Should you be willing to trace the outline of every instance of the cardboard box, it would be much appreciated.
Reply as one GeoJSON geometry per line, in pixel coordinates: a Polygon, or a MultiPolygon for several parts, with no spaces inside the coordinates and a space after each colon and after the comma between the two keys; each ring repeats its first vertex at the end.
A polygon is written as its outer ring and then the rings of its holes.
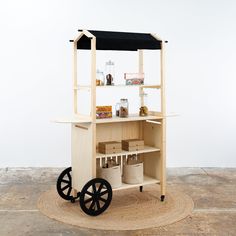
{"type": "Polygon", "coordinates": [[[103,119],[108,118],[112,118],[112,112],[96,112],[96,119],[103,119]]]}
{"type": "Polygon", "coordinates": [[[122,151],[121,146],[121,142],[114,141],[111,141],[107,142],[99,142],[98,145],[98,149],[99,153],[108,154],[116,153],[120,153],[122,151]]]}
{"type": "Polygon", "coordinates": [[[96,106],[96,112],[112,112],[112,106],[96,106]]]}
{"type": "Polygon", "coordinates": [[[126,140],[122,140],[122,149],[128,151],[136,151],[144,149],[144,140],[138,139],[130,139],[126,140]]]}
{"type": "Polygon", "coordinates": [[[126,81],[126,85],[140,85],[144,84],[144,73],[126,73],[125,72],[124,77],[126,81]]]}

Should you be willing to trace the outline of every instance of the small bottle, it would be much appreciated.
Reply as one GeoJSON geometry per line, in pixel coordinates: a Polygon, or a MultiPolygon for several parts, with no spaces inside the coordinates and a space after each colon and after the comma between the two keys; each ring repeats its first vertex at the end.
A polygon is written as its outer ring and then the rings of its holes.
{"type": "Polygon", "coordinates": [[[120,100],[120,104],[119,117],[126,118],[124,117],[128,117],[128,108],[129,104],[128,103],[128,99],[123,98],[121,99],[120,100]]]}
{"type": "Polygon", "coordinates": [[[106,65],[105,68],[106,81],[106,85],[112,85],[114,84],[114,80],[115,72],[114,61],[113,63],[110,59],[105,65],[106,65]]]}

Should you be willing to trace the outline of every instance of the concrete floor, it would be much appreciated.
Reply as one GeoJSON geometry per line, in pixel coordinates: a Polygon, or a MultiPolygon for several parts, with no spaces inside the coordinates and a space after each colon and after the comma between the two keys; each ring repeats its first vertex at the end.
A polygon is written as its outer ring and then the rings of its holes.
{"type": "Polygon", "coordinates": [[[25,168],[7,169],[0,169],[0,236],[15,235],[46,235],[60,236],[69,235],[99,235],[110,235],[114,236],[121,235],[144,235],[151,236],[155,235],[170,236],[175,235],[182,236],[205,235],[209,236],[217,235],[221,236],[236,235],[236,168],[232,169],[211,168],[180,168],[168,169],[168,185],[173,186],[183,191],[191,196],[194,201],[195,205],[194,211],[192,215],[179,222],[163,227],[140,231],[105,231],[89,230],[75,227],[52,220],[43,215],[37,210],[36,203],[40,194],[55,185],[56,179],[62,169],[46,168],[25,168]]]}

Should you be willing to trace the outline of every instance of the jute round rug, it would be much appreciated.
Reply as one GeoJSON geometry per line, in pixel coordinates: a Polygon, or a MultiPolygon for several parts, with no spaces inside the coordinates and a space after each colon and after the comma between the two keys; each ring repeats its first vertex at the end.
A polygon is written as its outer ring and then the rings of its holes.
{"type": "Polygon", "coordinates": [[[140,193],[138,188],[116,191],[113,192],[113,198],[109,207],[105,212],[98,216],[94,217],[86,215],[80,208],[79,202],[72,203],[65,201],[58,196],[56,190],[49,190],[41,195],[38,201],[38,207],[41,212],[47,216],[61,222],[85,228],[105,230],[134,230],[158,227],[173,223],[182,219],[191,214],[194,205],[192,200],[188,195],[169,188],[165,201],[161,202],[159,198],[160,196],[159,187],[156,185],[150,185],[148,186],[144,186],[144,191],[140,193]]]}

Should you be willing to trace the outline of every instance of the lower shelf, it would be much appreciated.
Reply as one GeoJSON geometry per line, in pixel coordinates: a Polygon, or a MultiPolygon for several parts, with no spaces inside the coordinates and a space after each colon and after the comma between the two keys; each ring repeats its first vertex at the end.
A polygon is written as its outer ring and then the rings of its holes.
{"type": "Polygon", "coordinates": [[[100,158],[111,157],[120,156],[127,155],[138,154],[147,153],[160,151],[160,149],[158,148],[145,145],[144,148],[144,149],[136,151],[126,151],[122,150],[122,152],[118,153],[110,154],[106,154],[98,153],[96,154],[96,158],[100,158]]]}
{"type": "Polygon", "coordinates": [[[127,189],[136,187],[143,186],[151,184],[155,184],[160,183],[160,181],[151,177],[147,176],[144,176],[144,180],[143,183],[139,184],[130,184],[122,183],[122,185],[118,188],[113,188],[113,191],[124,189],[127,189]]]}

